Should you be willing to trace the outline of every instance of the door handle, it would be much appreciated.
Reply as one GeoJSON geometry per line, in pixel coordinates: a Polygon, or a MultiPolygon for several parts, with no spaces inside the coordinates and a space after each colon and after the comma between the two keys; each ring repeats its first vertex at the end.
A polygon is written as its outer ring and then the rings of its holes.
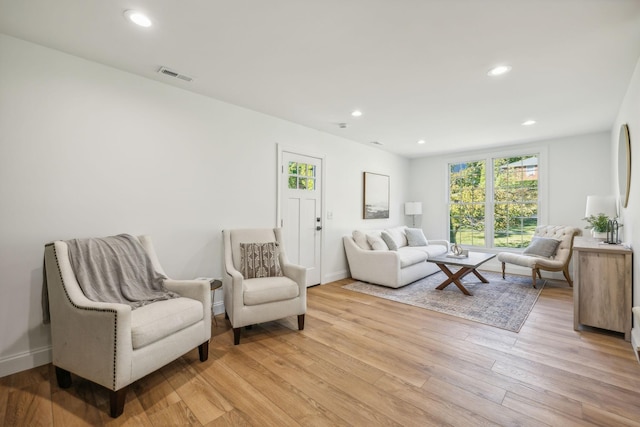
{"type": "Polygon", "coordinates": [[[318,231],[322,230],[322,226],[317,226],[316,229],[318,231]]]}

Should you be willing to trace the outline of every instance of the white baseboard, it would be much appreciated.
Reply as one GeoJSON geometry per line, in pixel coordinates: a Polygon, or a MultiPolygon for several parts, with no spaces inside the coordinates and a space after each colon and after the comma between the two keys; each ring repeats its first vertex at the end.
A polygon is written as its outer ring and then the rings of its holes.
{"type": "Polygon", "coordinates": [[[51,346],[48,346],[8,357],[0,360],[0,378],[9,375],[43,365],[50,363],[52,360],[52,350],[51,346]]]}
{"type": "Polygon", "coordinates": [[[334,281],[341,280],[347,278],[351,277],[350,276],[347,270],[344,270],[340,271],[325,275],[322,281],[322,284],[329,283],[334,281]]]}
{"type": "Polygon", "coordinates": [[[225,312],[224,303],[223,301],[216,301],[213,305],[213,311],[214,315],[216,315],[221,314],[225,312]]]}

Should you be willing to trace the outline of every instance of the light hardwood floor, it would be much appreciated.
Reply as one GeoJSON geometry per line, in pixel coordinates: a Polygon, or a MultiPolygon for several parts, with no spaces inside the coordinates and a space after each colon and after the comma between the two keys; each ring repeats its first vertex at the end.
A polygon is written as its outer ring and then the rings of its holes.
{"type": "Polygon", "coordinates": [[[73,375],[73,386],[67,390],[58,389],[51,364],[0,379],[0,426],[140,425],[145,426],[189,425],[316,426],[352,425],[459,426],[497,425],[604,426],[640,425],[640,369],[629,343],[619,337],[597,332],[573,331],[572,292],[563,282],[548,283],[521,331],[516,333],[342,289],[349,279],[309,289],[308,310],[304,332],[297,331],[297,318],[263,324],[242,332],[241,344],[234,347],[228,323],[220,315],[211,343],[209,361],[200,364],[196,350],[130,386],[123,416],[114,420],[108,416],[108,394],[103,389],[73,375]]]}

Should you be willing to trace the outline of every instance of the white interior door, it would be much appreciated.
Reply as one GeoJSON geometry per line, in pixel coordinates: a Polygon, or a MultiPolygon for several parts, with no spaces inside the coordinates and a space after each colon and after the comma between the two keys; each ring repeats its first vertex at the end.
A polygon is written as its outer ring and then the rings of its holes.
{"type": "Polygon", "coordinates": [[[281,192],[280,201],[281,225],[285,242],[285,250],[290,261],[296,264],[307,267],[307,286],[319,284],[321,280],[321,258],[322,214],[322,159],[291,152],[282,151],[281,168],[281,192]]]}

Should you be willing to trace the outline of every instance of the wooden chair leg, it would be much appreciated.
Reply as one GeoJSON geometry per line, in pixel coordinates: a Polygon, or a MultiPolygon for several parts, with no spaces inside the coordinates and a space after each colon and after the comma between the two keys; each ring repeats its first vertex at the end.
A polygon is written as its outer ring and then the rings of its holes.
{"type": "Polygon", "coordinates": [[[565,266],[564,270],[563,268],[563,273],[565,278],[571,287],[573,287],[573,282],[569,274],[568,267],[569,266],[565,266]]]}
{"type": "Polygon", "coordinates": [[[123,388],[115,391],[110,391],[110,416],[113,418],[117,418],[123,413],[126,395],[127,390],[128,386],[123,388]]]}
{"type": "Polygon", "coordinates": [[[234,340],[234,345],[238,345],[240,342],[240,340],[241,328],[233,328],[234,340]]]}
{"type": "Polygon", "coordinates": [[[536,289],[536,285],[537,279],[536,270],[534,267],[532,270],[532,285],[534,289],[536,289]]]}
{"type": "Polygon", "coordinates": [[[302,315],[298,315],[298,329],[300,330],[304,330],[304,326],[305,314],[300,314],[302,315]]]}
{"type": "Polygon", "coordinates": [[[502,262],[502,278],[505,279],[505,262],[502,262]]]}
{"type": "Polygon", "coordinates": [[[199,358],[201,362],[205,362],[208,358],[209,352],[209,341],[204,342],[206,343],[201,344],[198,348],[199,354],[199,358]]]}
{"type": "Polygon", "coordinates": [[[65,389],[70,387],[72,383],[70,372],[56,366],[55,369],[56,376],[57,382],[59,387],[65,389]]]}

